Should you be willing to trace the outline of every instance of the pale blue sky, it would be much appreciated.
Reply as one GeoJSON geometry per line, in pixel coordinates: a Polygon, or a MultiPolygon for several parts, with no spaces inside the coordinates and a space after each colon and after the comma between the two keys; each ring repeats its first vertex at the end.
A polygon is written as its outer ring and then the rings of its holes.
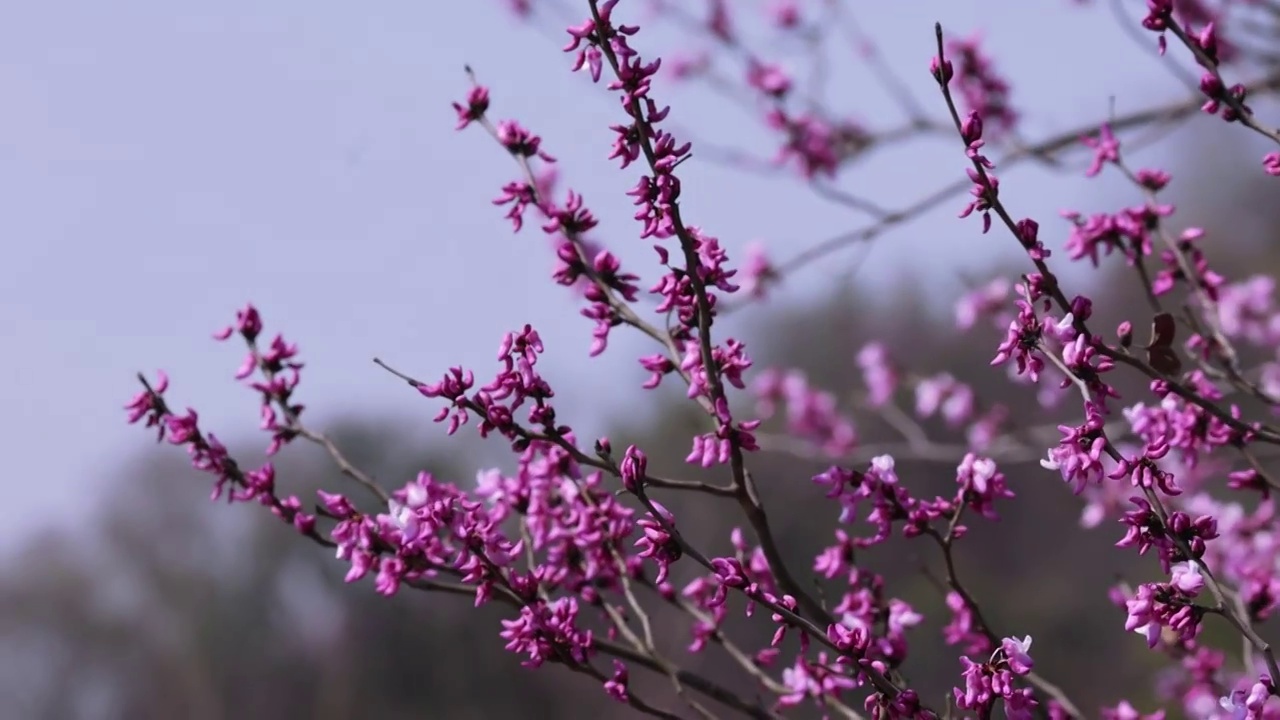
{"type": "MultiPolygon", "coordinates": [[[[460,362],[487,373],[502,332],[530,321],[542,331],[559,386],[563,416],[592,422],[601,416],[600,397],[632,399],[641,376],[633,361],[642,345],[619,331],[605,358],[587,361],[590,327],[566,292],[548,279],[553,260],[537,228],[515,237],[490,202],[515,168],[482,132],[454,133],[450,102],[464,95],[466,62],[492,87],[495,116],[518,118],[545,138],[567,184],[580,190],[605,223],[597,235],[652,280],[652,243],[638,240],[624,192],[638,176],[606,160],[617,101],[569,69],[558,39],[518,25],[499,1],[374,3],[228,0],[214,6],[146,0],[9,3],[0,11],[0,84],[6,100],[0,119],[0,331],[0,438],[4,438],[8,538],[45,522],[69,523],[91,508],[92,498],[120,461],[149,447],[148,433],[125,425],[120,407],[135,391],[135,371],[170,370],[173,402],[197,406],[210,429],[230,439],[254,429],[256,399],[231,381],[241,352],[208,339],[248,299],[260,306],[269,327],[300,343],[308,365],[302,393],[320,425],[344,408],[379,410],[414,418],[428,434],[434,408],[369,363],[375,354],[426,378],[460,362]]],[[[850,3],[927,106],[942,110],[927,73],[936,19],[958,35],[982,27],[1035,137],[1104,116],[1113,95],[1121,112],[1181,91],[1154,59],[1123,36],[1106,10],[1079,11],[1066,0],[915,0],[850,3]]],[[[783,259],[816,240],[862,224],[861,218],[818,201],[798,184],[747,177],[699,161],[684,165],[686,216],[735,250],[758,237],[783,259]]],[[[942,292],[955,293],[955,267],[979,276],[995,250],[1013,252],[1005,236],[979,237],[976,222],[956,222],[956,204],[884,238],[856,279],[873,284],[927,251],[942,292]]],[[[896,207],[962,174],[965,163],[953,144],[926,143],[892,151],[843,179],[844,186],[896,207]]],[[[672,121],[705,137],[754,142],[764,138],[752,120],[706,94],[660,84],[655,94],[675,104],[672,121]]],[[[1006,200],[1051,227],[1057,208],[1096,199],[1100,186],[1024,168],[1005,179],[1006,200]]],[[[832,83],[840,104],[868,118],[899,116],[848,55],[832,83]]],[[[859,250],[795,277],[786,294],[828,290],[859,250]]],[[[683,41],[668,31],[654,31],[634,43],[648,56],[683,41]]],[[[565,1],[581,15],[586,2],[565,1]]]]}

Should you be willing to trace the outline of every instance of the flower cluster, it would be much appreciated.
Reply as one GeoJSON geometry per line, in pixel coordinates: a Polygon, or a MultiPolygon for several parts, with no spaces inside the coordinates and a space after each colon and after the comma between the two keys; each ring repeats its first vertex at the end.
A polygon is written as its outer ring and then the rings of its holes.
{"type": "MultiPolygon", "coordinates": [[[[567,29],[569,65],[619,101],[620,114],[600,155],[638,177],[629,191],[638,238],[655,252],[650,283],[592,236],[603,224],[576,189],[558,193],[558,163],[540,136],[515,119],[494,120],[492,90],[476,80],[453,108],[458,129],[481,128],[508,154],[516,169],[492,202],[517,231],[536,223],[553,246],[552,283],[570,289],[592,326],[588,355],[603,354],[616,327],[653,342],[639,359],[646,389],[678,382],[701,422],[688,436],[687,472],[720,480],[663,477],[650,469],[650,448],[580,438],[542,369],[547,346],[531,324],[502,337],[492,378],[458,365],[425,382],[377,361],[437,407],[434,419],[452,436],[468,425],[510,447],[509,465],[478,471],[474,484],[451,483],[424,472],[390,492],[349,462],[333,442],[303,422],[298,347],[277,334],[266,342],[260,312],[247,305],[216,339],[240,338],[248,349],[235,377],[255,393],[269,457],[300,440],[321,447],[367,497],[321,489],[310,506],[282,491],[273,464],[245,471],[193,411],[172,412],[163,371],[126,405],[128,421],[156,429],[158,440],[186,448],[194,467],[213,475],[214,498],[257,503],[338,557],[350,583],[369,578],[380,595],[416,590],[459,595],[504,608],[498,638],[526,666],[560,665],[594,680],[607,698],[656,717],[682,717],[655,704],[637,675],[664,677],[699,717],[719,717],[706,706],[763,719],[815,707],[826,716],[896,719],[963,717],[1164,719],[1121,698],[1093,713],[1033,669],[1032,638],[986,607],[956,564],[974,520],[996,523],[1015,511],[1015,485],[1060,477],[1081,500],[1081,526],[1114,531],[1120,552],[1153,557],[1161,577],[1110,588],[1114,627],[1170,661],[1157,690],[1168,705],[1193,718],[1280,719],[1280,666],[1258,627],[1280,609],[1280,535],[1273,491],[1280,489],[1260,448],[1280,444],[1280,308],[1270,276],[1232,280],[1213,268],[1208,232],[1182,222],[1164,195],[1173,175],[1160,169],[1130,167],[1122,135],[1162,113],[1120,117],[1033,147],[1013,135],[1019,118],[1006,81],[976,40],[950,41],[939,26],[930,72],[942,96],[942,122],[905,100],[908,127],[878,131],[811,101],[806,76],[758,51],[738,4],[715,0],[702,18],[664,0],[648,4],[649,20],[681,23],[713,49],[689,48],[681,60],[640,53],[641,26],[621,21],[621,0],[581,0],[582,20],[567,29]],[[862,380],[850,397],[793,368],[756,368],[744,342],[721,332],[726,313],[765,299],[782,278],[840,245],[865,241],[931,206],[892,212],[834,188],[842,172],[872,147],[944,128],[958,137],[970,196],[959,217],[979,216],[982,234],[1003,226],[1031,264],[1022,276],[984,278],[954,304],[955,328],[984,346],[1012,384],[1009,398],[984,398],[977,380],[871,339],[846,363],[862,380]],[[781,146],[761,167],[789,166],[819,194],[879,218],[876,224],[782,262],[754,243],[735,266],[727,243],[685,219],[680,168],[693,157],[692,142],[675,137],[656,92],[666,77],[736,91],[781,146]],[[1093,298],[1071,294],[1052,268],[1051,232],[1007,207],[988,139],[1014,149],[1009,161],[1083,149],[1089,177],[1118,173],[1136,197],[1110,212],[1063,211],[1061,256],[1084,267],[1118,266],[1137,281],[1147,305],[1127,313],[1114,335],[1099,332],[1093,298]],[[751,468],[761,452],[790,452],[827,467],[811,477],[835,522],[821,548],[801,564],[789,563],[751,468]],[[937,593],[953,681],[943,699],[920,693],[910,678],[926,607],[865,560],[902,540],[921,549],[921,571],[937,593]],[[724,656],[753,689],[750,694],[680,661],[655,634],[686,636],[686,654],[724,656]],[[742,521],[710,539],[680,493],[726,502],[742,521]],[[1016,393],[1029,389],[1052,423],[1039,429],[1011,415],[1016,393]],[[907,468],[912,460],[954,467],[940,493],[907,468]],[[1217,622],[1244,656],[1231,660],[1206,639],[1217,622]],[[882,427],[903,436],[889,453],[872,441],[882,427]],[[740,62],[742,72],[721,74],[721,55],[740,62]],[[754,641],[739,635],[744,619],[762,631],[754,641]],[[1125,374],[1139,393],[1119,403],[1125,374]],[[1135,345],[1134,329],[1150,324],[1150,341],[1135,345]],[[936,430],[962,439],[949,444],[930,436],[936,430]]],[[[1204,71],[1190,105],[1280,143],[1246,103],[1251,90],[1222,76],[1251,46],[1223,37],[1229,2],[1150,0],[1139,26],[1158,35],[1162,53],[1174,39],[1204,71]]],[[[764,13],[769,35],[805,43],[840,25],[837,5],[776,0],[764,13]]],[[[877,57],[871,40],[846,29],[869,67],[877,57]]],[[[511,2],[512,12],[530,23],[541,17],[533,2],[511,2]]],[[[1263,161],[1267,173],[1280,176],[1280,152],[1263,161]]]]}

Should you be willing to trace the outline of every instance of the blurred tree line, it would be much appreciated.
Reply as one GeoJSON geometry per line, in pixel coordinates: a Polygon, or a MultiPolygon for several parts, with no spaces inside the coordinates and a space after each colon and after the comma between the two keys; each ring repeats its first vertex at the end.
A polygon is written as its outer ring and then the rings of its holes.
{"type": "MultiPolygon", "coordinates": [[[[510,611],[496,604],[476,611],[468,598],[403,591],[391,599],[374,594],[370,579],[350,586],[341,582],[346,567],[256,506],[217,507],[208,503],[209,480],[186,466],[184,455],[167,446],[141,454],[109,479],[114,489],[92,526],[34,537],[0,569],[0,689],[4,717],[27,719],[116,718],[132,720],[502,718],[631,717],[593,682],[552,667],[530,672],[502,647],[498,621],[510,611]]],[[[1159,661],[1137,636],[1120,631],[1124,618],[1102,591],[1120,576],[1141,580],[1159,570],[1111,547],[1120,535],[1116,527],[1079,528],[1080,502],[1058,478],[1031,461],[1002,467],[1020,498],[1004,507],[1001,523],[970,521],[972,533],[960,546],[960,572],[999,633],[1034,635],[1038,670],[1062,686],[1088,712],[1126,695],[1141,702],[1159,661]]],[[[1031,390],[1010,385],[989,363],[998,337],[993,329],[962,337],[917,280],[905,274],[892,295],[876,297],[862,289],[853,281],[817,306],[774,308],[757,314],[744,335],[758,366],[799,367],[814,385],[847,398],[858,388],[853,356],[865,341],[878,337],[918,373],[951,372],[986,398],[997,397],[1028,423],[1050,424],[1059,419],[1035,405],[1031,390]]],[[[394,488],[424,469],[466,487],[478,468],[508,462],[502,442],[459,437],[423,445],[424,416],[406,424],[386,418],[350,418],[328,432],[357,464],[394,488]]],[[[1280,218],[1273,179],[1267,189],[1223,185],[1218,195],[1181,198],[1186,218],[1210,216],[1207,248],[1216,268],[1235,278],[1276,269],[1280,218]]],[[[955,650],[942,646],[939,629],[949,618],[940,594],[921,569],[940,565],[935,548],[928,543],[895,541],[865,556],[866,564],[888,576],[890,593],[905,597],[930,619],[914,632],[909,677],[936,703],[960,672],[955,650]]],[[[778,453],[761,453],[750,459],[784,551],[797,569],[807,571],[815,551],[827,544],[837,512],[809,480],[827,464],[778,453]]],[[[655,472],[688,477],[701,472],[681,462],[699,417],[676,393],[664,393],[662,410],[649,419],[620,419],[609,434],[617,448],[634,441],[649,452],[655,472]]],[[[705,499],[658,497],[674,509],[690,539],[713,553],[725,553],[737,510],[705,499]]],[[[1127,268],[1113,260],[1094,288],[1101,329],[1130,318],[1140,327],[1145,309],[1127,268]]],[[[281,484],[305,499],[317,487],[352,491],[322,453],[297,446],[279,459],[281,484]]],[[[916,493],[948,492],[958,457],[945,462],[899,461],[899,474],[916,493]]],[[[710,650],[689,663],[751,694],[750,686],[710,650]]],[[[858,430],[866,442],[900,439],[890,427],[863,420],[858,430]]],[[[767,642],[767,628],[734,621],[746,644],[767,642]]],[[[688,639],[687,621],[663,640],[678,658],[688,639]]],[[[1065,224],[1041,232],[1051,247],[1059,247],[1065,224]]],[[[941,424],[925,423],[933,437],[956,441],[941,424]]],[[[1200,173],[1215,174],[1214,158],[1195,158],[1200,173]]],[[[1014,258],[997,272],[1012,277],[1024,269],[1014,258]]],[[[678,583],[693,576],[687,561],[673,573],[678,583]]],[[[1216,158],[1228,168],[1252,167],[1233,158],[1216,158]]],[[[1142,385],[1129,384],[1125,398],[1137,397],[1142,385]]],[[[662,695],[669,689],[650,683],[639,685],[662,695]]]]}

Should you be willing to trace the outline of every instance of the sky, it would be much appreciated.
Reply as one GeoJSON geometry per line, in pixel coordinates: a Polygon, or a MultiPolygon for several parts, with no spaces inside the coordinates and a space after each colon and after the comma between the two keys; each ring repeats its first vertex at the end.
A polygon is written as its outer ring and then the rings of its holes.
{"type": "MultiPolygon", "coordinates": [[[[5,452],[7,522],[0,527],[0,548],[43,526],[75,527],[127,460],[155,450],[149,433],[125,424],[121,407],[137,390],[135,372],[169,371],[172,404],[196,406],[206,427],[225,438],[245,437],[256,425],[256,398],[231,379],[242,350],[210,340],[247,300],[259,306],[268,328],[300,344],[307,366],[300,391],[316,426],[349,412],[390,413],[432,438],[442,432],[428,421],[437,408],[371,364],[374,355],[427,380],[458,363],[490,373],[502,333],[531,322],[544,336],[548,377],[558,379],[561,414],[589,424],[638,395],[642,343],[619,332],[605,357],[588,360],[591,323],[577,315],[577,302],[549,279],[553,258],[536,227],[516,236],[490,201],[517,172],[509,158],[480,131],[455,133],[451,101],[463,99],[467,63],[492,90],[494,116],[516,118],[544,137],[544,148],[558,158],[563,185],[580,190],[603,221],[597,236],[651,282],[656,265],[622,194],[638,176],[606,159],[619,107],[605,89],[570,71],[561,35],[517,23],[501,0],[437,3],[388,0],[374,3],[228,0],[213,5],[131,0],[104,3],[54,0],[0,8],[0,84],[7,99],[0,123],[0,325],[0,436],[5,452]]],[[[916,0],[849,4],[926,108],[943,109],[928,73],[935,19],[958,36],[980,29],[1010,82],[1031,139],[1069,128],[1181,94],[1180,87],[1149,51],[1121,33],[1105,7],[1082,10],[1066,0],[916,0]]],[[[825,237],[862,225],[862,217],[820,200],[795,180],[756,177],[700,158],[698,140],[748,144],[759,156],[773,153],[756,119],[706,91],[661,80],[654,93],[674,106],[670,123],[694,140],[694,158],[683,166],[684,215],[739,255],[748,241],[762,240],[782,259],[825,237]]],[[[909,265],[952,300],[961,274],[981,277],[999,257],[1017,257],[1007,237],[979,235],[976,223],[955,220],[961,200],[870,245],[851,250],[791,278],[777,302],[797,302],[849,281],[886,289],[909,265]]],[[[894,208],[962,176],[965,159],[949,140],[890,149],[840,182],[894,208]]],[[[1109,185],[1025,168],[1003,175],[1002,195],[1022,213],[1051,221],[1060,207],[1096,204],[1109,185]]],[[[873,124],[892,125],[900,116],[851,52],[832,65],[831,100],[873,124]]],[[[679,32],[656,28],[632,42],[646,55],[693,47],[679,32]]],[[[638,0],[625,0],[618,13],[635,19],[638,0]]],[[[563,0],[584,18],[586,1],[563,0]]]]}

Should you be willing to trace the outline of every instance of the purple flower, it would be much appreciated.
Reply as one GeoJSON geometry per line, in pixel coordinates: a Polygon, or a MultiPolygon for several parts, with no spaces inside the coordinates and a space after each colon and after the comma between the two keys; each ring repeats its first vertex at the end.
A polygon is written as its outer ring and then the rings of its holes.
{"type": "Polygon", "coordinates": [[[1082,141],[1086,146],[1094,149],[1095,153],[1090,165],[1085,173],[1086,177],[1093,177],[1099,174],[1105,164],[1110,163],[1118,164],[1120,160],[1120,144],[1113,134],[1109,122],[1100,126],[1098,138],[1086,137],[1082,141]]]}

